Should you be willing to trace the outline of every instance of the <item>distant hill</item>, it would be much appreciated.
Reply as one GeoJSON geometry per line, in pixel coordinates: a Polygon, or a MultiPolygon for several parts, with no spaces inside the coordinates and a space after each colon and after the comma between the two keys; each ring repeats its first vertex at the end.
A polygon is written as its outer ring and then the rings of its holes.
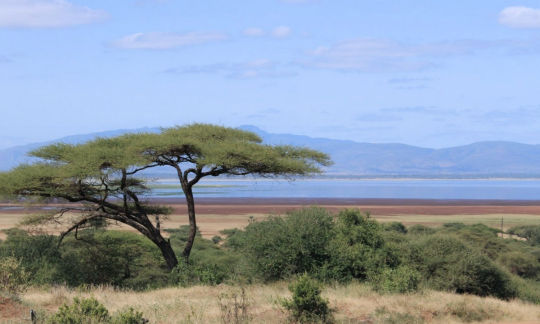
{"type": "MultiPolygon", "coordinates": [[[[361,143],[352,141],[328,139],[288,134],[275,134],[266,132],[254,126],[245,125],[238,128],[255,132],[268,144],[286,144],[304,146],[319,150],[328,153],[334,161],[334,165],[328,168],[327,172],[332,175],[401,177],[406,176],[423,177],[525,177],[529,176],[540,177],[540,145],[532,145],[499,141],[474,143],[469,145],[438,149],[424,148],[395,143],[383,144],[361,143]]],[[[23,162],[31,161],[25,154],[32,149],[55,142],[74,143],[81,143],[97,137],[107,137],[119,135],[128,132],[159,132],[159,128],[144,128],[131,130],[117,130],[106,132],[71,136],[48,142],[37,143],[0,150],[0,170],[7,170],[23,162]]]]}

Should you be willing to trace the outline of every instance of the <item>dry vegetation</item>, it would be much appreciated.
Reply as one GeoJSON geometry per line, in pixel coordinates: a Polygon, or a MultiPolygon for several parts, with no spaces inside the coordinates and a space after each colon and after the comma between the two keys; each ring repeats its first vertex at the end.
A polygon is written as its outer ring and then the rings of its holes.
{"type": "MultiPolygon", "coordinates": [[[[496,299],[429,291],[422,292],[411,295],[383,295],[373,292],[368,286],[361,284],[351,284],[346,286],[330,287],[325,289],[324,296],[330,300],[331,305],[336,311],[336,320],[340,323],[463,323],[471,322],[492,323],[540,323],[540,306],[529,304],[519,301],[511,301],[507,302],[496,299]]],[[[121,291],[107,287],[95,288],[87,290],[71,290],[64,287],[58,287],[45,290],[31,290],[20,297],[25,309],[34,308],[41,312],[50,312],[55,310],[63,303],[75,297],[95,297],[112,312],[130,306],[142,311],[151,323],[221,323],[221,313],[217,298],[220,294],[238,291],[238,287],[221,285],[216,287],[198,286],[187,288],[170,288],[144,292],[121,291]]],[[[286,283],[282,282],[270,285],[256,285],[245,287],[249,302],[248,311],[254,323],[285,323],[286,315],[277,305],[277,300],[290,295],[286,283]]],[[[26,313],[15,312],[5,313],[0,314],[1,323],[24,323],[26,313]]]]}

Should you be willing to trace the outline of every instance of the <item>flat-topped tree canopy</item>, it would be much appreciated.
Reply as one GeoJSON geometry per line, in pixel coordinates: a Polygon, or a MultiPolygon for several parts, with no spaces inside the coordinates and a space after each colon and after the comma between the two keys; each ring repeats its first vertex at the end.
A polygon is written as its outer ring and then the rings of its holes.
{"type": "MultiPolygon", "coordinates": [[[[304,147],[264,145],[257,135],[248,131],[206,124],[193,124],[163,129],[160,133],[145,133],[127,134],[111,138],[101,138],[79,145],[55,144],[39,148],[29,154],[42,160],[29,165],[22,165],[6,173],[0,173],[0,194],[64,199],[70,202],[85,203],[80,209],[80,217],[73,219],[70,227],[62,236],[85,225],[91,220],[100,218],[118,221],[133,227],[153,241],[161,250],[170,268],[174,267],[178,262],[170,245],[161,235],[159,216],[169,212],[168,208],[149,204],[144,198],[148,192],[143,180],[135,177],[141,170],[168,165],[176,170],[180,186],[185,194],[190,224],[190,231],[183,253],[183,258],[188,259],[196,232],[195,206],[192,187],[205,176],[234,175],[280,176],[287,177],[304,176],[322,172],[320,167],[329,165],[331,161],[326,154],[304,147]],[[150,221],[149,215],[155,216],[155,222],[150,221]]],[[[63,210],[56,214],[33,219],[37,222],[58,221],[65,215],[63,210]]]]}

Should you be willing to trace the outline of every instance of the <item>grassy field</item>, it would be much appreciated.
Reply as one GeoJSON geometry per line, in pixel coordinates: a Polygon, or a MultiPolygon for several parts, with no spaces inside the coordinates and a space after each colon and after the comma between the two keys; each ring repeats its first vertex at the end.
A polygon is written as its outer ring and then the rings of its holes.
{"type": "MultiPolygon", "coordinates": [[[[496,299],[429,291],[408,295],[381,295],[374,292],[367,286],[362,284],[352,284],[345,286],[327,287],[322,294],[329,300],[332,307],[336,310],[335,317],[338,323],[465,323],[469,322],[492,323],[540,323],[540,307],[518,301],[507,302],[496,299]]],[[[120,291],[107,287],[95,288],[87,290],[70,290],[63,287],[57,287],[44,290],[31,290],[21,296],[21,305],[14,307],[8,312],[0,312],[0,323],[24,323],[30,308],[37,310],[41,313],[55,311],[60,305],[74,297],[95,297],[112,312],[131,306],[142,312],[151,323],[221,323],[222,311],[218,302],[218,297],[223,294],[238,293],[240,288],[221,285],[216,287],[200,286],[185,288],[170,288],[144,292],[120,291]]],[[[278,305],[280,299],[290,296],[286,283],[282,282],[270,285],[254,285],[245,287],[248,304],[248,313],[252,323],[285,323],[287,316],[278,305]]],[[[231,305],[230,300],[224,299],[222,305],[231,305]]]]}

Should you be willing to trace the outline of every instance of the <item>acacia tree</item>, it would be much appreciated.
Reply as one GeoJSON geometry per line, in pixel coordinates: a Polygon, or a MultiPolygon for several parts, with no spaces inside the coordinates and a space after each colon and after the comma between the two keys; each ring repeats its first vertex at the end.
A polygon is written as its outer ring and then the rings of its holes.
{"type": "Polygon", "coordinates": [[[97,221],[119,222],[131,226],[158,246],[169,268],[172,269],[179,263],[169,241],[161,235],[159,216],[170,214],[171,208],[150,203],[144,180],[137,176],[144,170],[159,167],[170,167],[175,170],[181,188],[186,198],[190,228],[182,256],[188,262],[196,233],[196,218],[193,186],[206,176],[234,175],[279,176],[292,177],[309,175],[321,172],[320,167],[332,163],[326,154],[306,148],[289,146],[274,146],[262,144],[262,140],[254,133],[236,129],[206,124],[192,124],[185,126],[164,129],[159,133],[148,133],[128,134],[111,138],[100,138],[80,145],[57,144],[46,146],[31,152],[30,155],[39,158],[39,162],[23,165],[5,173],[0,173],[0,193],[21,199],[35,198],[58,199],[71,203],[50,213],[32,216],[25,220],[25,224],[67,223],[67,230],[60,235],[60,242],[68,234],[97,221]]]}

